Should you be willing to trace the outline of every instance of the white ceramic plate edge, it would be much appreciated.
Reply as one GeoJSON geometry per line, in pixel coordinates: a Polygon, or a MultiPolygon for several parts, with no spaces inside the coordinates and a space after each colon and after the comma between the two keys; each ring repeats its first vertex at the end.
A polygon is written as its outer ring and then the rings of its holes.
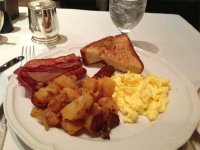
{"type": "Polygon", "coordinates": [[[0,107],[3,103],[3,102],[6,98],[6,89],[9,82],[9,81],[5,74],[4,73],[0,73],[0,87],[1,85],[0,93],[0,107]]]}

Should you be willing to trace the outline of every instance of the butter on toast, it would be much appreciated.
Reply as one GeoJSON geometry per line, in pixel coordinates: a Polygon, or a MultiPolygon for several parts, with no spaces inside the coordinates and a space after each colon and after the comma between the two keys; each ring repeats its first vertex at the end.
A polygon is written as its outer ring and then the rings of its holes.
{"type": "Polygon", "coordinates": [[[87,45],[80,50],[82,58],[84,64],[87,65],[93,64],[99,62],[103,62],[114,67],[117,70],[124,72],[130,71],[136,73],[140,73],[144,70],[144,66],[141,60],[137,54],[129,38],[126,34],[121,34],[119,35],[113,36],[109,36],[97,41],[87,45]]]}

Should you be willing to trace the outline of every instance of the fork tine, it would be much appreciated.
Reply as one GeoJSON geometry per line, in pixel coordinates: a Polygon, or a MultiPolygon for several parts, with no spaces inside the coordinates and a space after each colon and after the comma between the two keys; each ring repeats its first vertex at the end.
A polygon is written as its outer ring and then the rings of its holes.
{"type": "Polygon", "coordinates": [[[28,46],[26,46],[25,51],[25,56],[26,60],[25,58],[25,64],[27,62],[29,58],[28,57],[28,46]]]}
{"type": "Polygon", "coordinates": [[[33,57],[35,57],[35,47],[33,45],[33,57]]]}
{"type": "Polygon", "coordinates": [[[32,59],[35,55],[35,47],[33,45],[32,48],[30,46],[31,50],[31,55],[30,55],[32,59]]]}
{"type": "Polygon", "coordinates": [[[32,57],[32,48],[33,47],[29,46],[29,50],[28,54],[29,52],[28,56],[28,60],[30,60],[32,57]]]}
{"type": "Polygon", "coordinates": [[[28,54],[29,52],[28,56],[29,60],[33,58],[34,56],[35,51],[34,46],[30,46],[29,49],[29,50],[28,54]]]}
{"type": "Polygon", "coordinates": [[[21,67],[23,65],[30,60],[35,56],[35,50],[34,46],[22,46],[22,56],[24,56],[25,57],[23,61],[21,61],[21,67]]]}
{"type": "Polygon", "coordinates": [[[24,62],[26,58],[24,54],[24,46],[22,46],[22,51],[21,55],[25,57],[24,60],[21,61],[21,66],[23,66],[23,62],[24,62]]]}

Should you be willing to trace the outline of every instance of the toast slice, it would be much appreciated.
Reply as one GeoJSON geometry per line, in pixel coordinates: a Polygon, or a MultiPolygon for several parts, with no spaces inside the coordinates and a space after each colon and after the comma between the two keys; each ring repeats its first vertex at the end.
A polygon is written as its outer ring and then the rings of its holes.
{"type": "Polygon", "coordinates": [[[126,34],[121,34],[119,35],[106,37],[100,40],[94,42],[88,45],[87,45],[80,50],[83,62],[86,66],[92,64],[100,62],[103,62],[114,67],[117,70],[122,72],[126,72],[128,71],[136,73],[140,73],[144,70],[144,66],[141,60],[134,49],[134,48],[129,38],[126,34]]]}

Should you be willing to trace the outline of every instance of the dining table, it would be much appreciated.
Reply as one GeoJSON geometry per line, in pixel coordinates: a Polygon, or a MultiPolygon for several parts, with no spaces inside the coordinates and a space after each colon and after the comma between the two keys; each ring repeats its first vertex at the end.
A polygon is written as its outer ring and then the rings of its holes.
{"type": "MultiPolygon", "coordinates": [[[[172,64],[186,76],[189,81],[193,84],[196,90],[195,92],[200,95],[200,33],[195,28],[179,15],[173,14],[149,13],[145,13],[141,21],[128,35],[133,43],[133,45],[166,61],[172,64]]],[[[97,11],[73,9],[64,9],[58,8],[56,9],[58,18],[60,39],[56,42],[48,45],[35,43],[31,40],[32,34],[29,28],[28,11],[28,7],[19,7],[20,16],[13,21],[14,31],[5,34],[1,34],[2,37],[0,41],[0,66],[14,57],[22,55],[22,47],[33,45],[35,49],[35,56],[38,56],[47,52],[61,48],[63,49],[73,45],[85,45],[94,41],[96,41],[105,37],[120,34],[119,30],[116,28],[111,19],[108,11],[97,11]]],[[[7,126],[7,130],[3,147],[3,150],[11,150],[30,149],[28,145],[20,139],[8,123],[7,126]]],[[[196,149],[200,148],[200,143],[195,139],[200,139],[198,129],[198,125],[197,128],[191,136],[180,149],[196,149]]],[[[2,73],[10,79],[14,70],[18,68],[22,64],[18,63],[2,73]]],[[[4,85],[0,85],[1,89],[4,85]]]]}

